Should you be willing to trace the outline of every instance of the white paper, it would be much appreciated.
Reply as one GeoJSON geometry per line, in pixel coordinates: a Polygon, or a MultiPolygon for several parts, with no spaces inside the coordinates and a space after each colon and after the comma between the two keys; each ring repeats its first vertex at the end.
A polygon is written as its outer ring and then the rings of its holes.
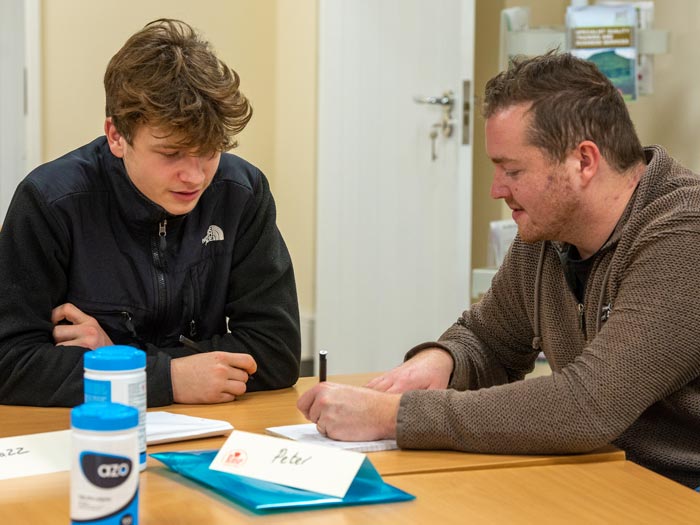
{"type": "Polygon", "coordinates": [[[518,231],[518,227],[514,220],[510,219],[491,221],[489,227],[488,245],[489,243],[487,266],[495,268],[500,267],[518,231]]]}
{"type": "Polygon", "coordinates": [[[146,419],[146,432],[148,445],[199,438],[223,435],[233,430],[233,426],[226,421],[195,417],[162,411],[147,412],[146,419]]]}
{"type": "Polygon", "coordinates": [[[308,443],[331,447],[358,452],[372,452],[399,449],[396,440],[389,439],[383,440],[357,442],[349,441],[340,441],[329,438],[318,432],[316,425],[312,423],[302,424],[272,427],[267,428],[266,431],[270,434],[308,443]]]}
{"type": "Polygon", "coordinates": [[[365,458],[364,454],[267,436],[239,431],[233,431],[210,465],[211,469],[261,480],[337,497],[344,497],[365,458]]]}
{"type": "Polygon", "coordinates": [[[530,7],[513,7],[501,10],[500,29],[499,56],[499,70],[503,71],[508,68],[509,62],[512,57],[508,52],[508,45],[509,33],[524,31],[529,28],[530,7]]]}
{"type": "Polygon", "coordinates": [[[0,480],[65,471],[70,470],[71,456],[71,430],[58,431],[9,437],[0,439],[0,480]]]}

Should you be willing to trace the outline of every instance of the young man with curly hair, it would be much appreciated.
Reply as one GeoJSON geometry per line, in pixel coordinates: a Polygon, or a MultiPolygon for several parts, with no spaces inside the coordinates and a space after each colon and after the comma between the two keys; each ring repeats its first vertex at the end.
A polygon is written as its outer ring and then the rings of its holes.
{"type": "Polygon", "coordinates": [[[292,262],[276,224],[275,206],[266,178],[256,167],[226,151],[235,146],[235,137],[251,119],[251,106],[239,89],[239,78],[185,22],[165,19],[154,21],[132,36],[109,62],[104,79],[106,98],[105,135],[33,171],[18,187],[0,233],[0,404],[73,406],[83,401],[83,353],[110,344],[127,344],[147,352],[147,397],[149,406],[183,403],[212,403],[230,401],[247,391],[293,386],[299,375],[300,341],[297,299],[292,262]],[[196,341],[196,349],[181,345],[180,335],[196,341]]]}

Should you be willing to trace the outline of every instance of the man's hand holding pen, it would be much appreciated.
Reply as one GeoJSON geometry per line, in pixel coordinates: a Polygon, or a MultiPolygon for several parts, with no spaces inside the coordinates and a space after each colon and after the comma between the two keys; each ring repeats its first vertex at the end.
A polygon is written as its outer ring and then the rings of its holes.
{"type": "Polygon", "coordinates": [[[401,395],[380,392],[364,387],[349,386],[330,382],[320,382],[298,398],[297,407],[308,420],[315,423],[318,431],[331,438],[344,441],[367,441],[396,438],[396,421],[401,395]]]}

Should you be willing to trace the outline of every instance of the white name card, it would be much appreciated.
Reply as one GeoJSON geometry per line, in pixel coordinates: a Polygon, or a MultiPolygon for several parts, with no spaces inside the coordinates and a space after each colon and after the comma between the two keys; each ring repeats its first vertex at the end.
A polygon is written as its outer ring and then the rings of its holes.
{"type": "Polygon", "coordinates": [[[69,470],[71,461],[71,430],[58,431],[10,437],[0,439],[0,480],[41,474],[45,474],[69,470]]]}
{"type": "Polygon", "coordinates": [[[211,463],[210,469],[253,478],[318,493],[343,498],[351,484],[365,458],[364,454],[278,438],[234,430],[211,463]]]}

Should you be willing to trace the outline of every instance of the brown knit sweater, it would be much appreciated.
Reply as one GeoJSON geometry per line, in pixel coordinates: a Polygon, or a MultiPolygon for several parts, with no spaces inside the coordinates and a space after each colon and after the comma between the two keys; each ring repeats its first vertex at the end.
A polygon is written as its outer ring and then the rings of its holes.
{"type": "Polygon", "coordinates": [[[700,255],[700,177],[679,165],[659,146],[646,147],[648,166],[612,237],[597,254],[588,279],[583,304],[583,328],[580,321],[577,300],[568,288],[557,251],[561,246],[547,241],[542,254],[542,243],[528,244],[517,238],[493,281],[490,291],[434,343],[425,343],[409,351],[407,358],[430,346],[440,346],[451,353],[456,365],[447,391],[410,391],[402,396],[397,422],[398,444],[404,448],[441,448],[487,453],[526,454],[555,454],[584,452],[612,443],[624,450],[631,460],[694,488],[700,485],[700,255]],[[531,346],[536,334],[553,371],[552,375],[523,380],[525,374],[532,370],[538,351],[531,346]],[[539,258],[543,258],[539,288],[535,289],[539,258]]]}

